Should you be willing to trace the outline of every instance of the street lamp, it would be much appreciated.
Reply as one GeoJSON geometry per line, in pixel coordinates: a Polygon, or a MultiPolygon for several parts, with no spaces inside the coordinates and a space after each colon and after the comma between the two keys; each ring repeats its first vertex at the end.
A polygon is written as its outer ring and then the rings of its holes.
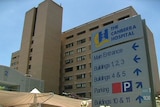
{"type": "Polygon", "coordinates": [[[110,106],[100,105],[100,107],[112,107],[110,106]]]}
{"type": "Polygon", "coordinates": [[[100,107],[106,107],[104,105],[100,105],[100,107]]]}
{"type": "Polygon", "coordinates": [[[82,101],[81,103],[81,107],[88,107],[89,104],[88,101],[82,101]]]}

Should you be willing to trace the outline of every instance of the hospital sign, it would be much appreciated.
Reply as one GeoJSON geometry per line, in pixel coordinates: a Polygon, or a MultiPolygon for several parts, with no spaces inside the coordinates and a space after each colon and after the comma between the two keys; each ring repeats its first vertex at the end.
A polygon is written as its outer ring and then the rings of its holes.
{"type": "Polygon", "coordinates": [[[133,107],[148,107],[152,106],[151,92],[152,88],[150,82],[147,54],[143,30],[142,23],[140,16],[137,16],[121,21],[105,27],[105,28],[96,32],[92,36],[92,107],[99,107],[100,105],[104,105],[114,107],[122,107],[126,106],[133,107]]]}

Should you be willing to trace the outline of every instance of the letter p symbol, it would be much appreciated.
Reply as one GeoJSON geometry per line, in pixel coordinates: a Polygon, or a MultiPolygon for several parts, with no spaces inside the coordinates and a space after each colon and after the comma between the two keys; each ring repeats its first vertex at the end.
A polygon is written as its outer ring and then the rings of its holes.
{"type": "Polygon", "coordinates": [[[123,92],[131,92],[132,90],[132,81],[124,81],[126,82],[122,82],[123,92]]]}

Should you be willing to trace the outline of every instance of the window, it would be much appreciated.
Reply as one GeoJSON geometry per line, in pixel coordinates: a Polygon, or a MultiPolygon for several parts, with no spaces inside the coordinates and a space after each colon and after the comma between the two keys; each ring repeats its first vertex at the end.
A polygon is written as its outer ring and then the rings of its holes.
{"type": "Polygon", "coordinates": [[[94,26],[96,27],[93,27],[89,29],[90,31],[95,30],[99,28],[99,26],[94,26]]]}
{"type": "Polygon", "coordinates": [[[74,51],[72,49],[71,51],[65,52],[65,56],[73,55],[74,53],[74,51]]]}
{"type": "Polygon", "coordinates": [[[86,93],[77,93],[78,96],[85,98],[86,97],[86,93]]]}
{"type": "Polygon", "coordinates": [[[106,26],[113,23],[113,21],[109,21],[111,22],[107,22],[102,25],[105,26],[106,26]]]}
{"type": "Polygon", "coordinates": [[[86,87],[86,83],[78,83],[77,85],[76,83],[76,88],[85,88],[86,87]]]}
{"type": "Polygon", "coordinates": [[[125,15],[127,16],[124,16],[118,19],[118,21],[125,19],[131,16],[129,15],[125,15]]]}
{"type": "Polygon", "coordinates": [[[31,57],[30,55],[29,60],[32,60],[32,56],[31,57]]]}
{"type": "Polygon", "coordinates": [[[90,87],[93,85],[91,84],[93,83],[89,82],[90,87]]]}
{"type": "Polygon", "coordinates": [[[86,55],[81,56],[77,57],[77,61],[82,61],[86,59],[86,55]]]}
{"type": "Polygon", "coordinates": [[[86,47],[81,47],[83,48],[78,48],[77,51],[78,53],[83,52],[86,50],[86,47]]]}
{"type": "Polygon", "coordinates": [[[12,59],[16,59],[18,57],[14,56],[16,57],[12,57],[12,59]]]}
{"type": "Polygon", "coordinates": [[[91,63],[89,63],[89,67],[91,68],[91,63]]]}
{"type": "Polygon", "coordinates": [[[73,59],[67,59],[66,61],[65,59],[65,64],[68,64],[73,63],[73,59]]]}
{"type": "Polygon", "coordinates": [[[70,68],[65,68],[65,72],[69,72],[73,71],[73,67],[68,67],[70,68]]]}
{"type": "Polygon", "coordinates": [[[66,45],[66,48],[72,47],[73,45],[73,43],[70,43],[66,45]]]}
{"type": "Polygon", "coordinates": [[[82,79],[86,77],[86,75],[84,74],[80,74],[75,77],[78,79],[82,79]]]}
{"type": "Polygon", "coordinates": [[[73,77],[71,76],[67,76],[69,77],[64,77],[65,81],[69,81],[73,79],[73,77]]]}
{"type": "Polygon", "coordinates": [[[30,52],[33,52],[33,48],[32,49],[31,47],[30,52]]]}
{"type": "Polygon", "coordinates": [[[66,37],[66,39],[69,39],[74,37],[74,35],[73,35],[66,37]]]}
{"type": "Polygon", "coordinates": [[[85,32],[87,31],[82,31],[78,33],[76,34],[79,35],[86,33],[85,32]]]}
{"type": "Polygon", "coordinates": [[[31,69],[31,65],[28,65],[28,69],[31,69]]]}
{"type": "Polygon", "coordinates": [[[72,89],[74,87],[71,85],[68,85],[64,86],[64,89],[72,89]]]}
{"type": "Polygon", "coordinates": [[[82,39],[77,41],[77,45],[81,44],[86,42],[86,39],[82,39]]]}
{"type": "Polygon", "coordinates": [[[32,40],[31,43],[32,45],[34,42],[34,40],[32,40]]]}
{"type": "Polygon", "coordinates": [[[86,68],[86,64],[81,64],[83,65],[78,65],[77,68],[77,70],[82,70],[86,68]]]}

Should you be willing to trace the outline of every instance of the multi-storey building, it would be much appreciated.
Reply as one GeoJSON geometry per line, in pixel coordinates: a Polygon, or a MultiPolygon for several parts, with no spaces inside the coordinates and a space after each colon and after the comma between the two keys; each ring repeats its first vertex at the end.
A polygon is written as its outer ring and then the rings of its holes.
{"type": "Polygon", "coordinates": [[[15,51],[17,52],[12,53],[11,65],[10,66],[15,69],[18,70],[19,60],[19,51],[15,51]]]}
{"type": "MultiPolygon", "coordinates": [[[[63,32],[61,31],[62,19],[62,7],[58,5],[54,2],[50,0],[46,0],[39,5],[38,8],[34,8],[27,12],[25,21],[22,41],[21,48],[18,52],[12,54],[11,68],[17,68],[20,72],[24,72],[25,74],[29,74],[36,78],[41,79],[45,81],[45,91],[53,91],[56,93],[60,93],[65,92],[75,94],[84,97],[91,97],[91,71],[92,73],[91,66],[91,39],[92,33],[108,25],[125,19],[134,16],[138,14],[136,12],[131,6],[110,14],[84,24],[63,32]],[[14,59],[18,57],[20,59],[14,59]]],[[[157,73],[157,71],[159,70],[155,69],[157,73]]]]}
{"type": "Polygon", "coordinates": [[[62,39],[61,44],[62,42],[62,47],[61,54],[62,52],[61,60],[62,62],[61,67],[61,76],[62,78],[61,89],[67,92],[72,92],[85,97],[90,97],[91,95],[91,37],[92,33],[108,25],[113,23],[133,16],[137,14],[133,8],[132,7],[128,7],[126,8],[121,10],[105,16],[95,20],[89,22],[69,30],[62,33],[62,39]]]}
{"type": "Polygon", "coordinates": [[[16,68],[17,70],[35,78],[45,80],[45,91],[54,91],[55,93],[59,93],[59,84],[60,78],[59,74],[60,68],[60,62],[61,42],[61,38],[62,18],[62,7],[58,5],[50,0],[45,0],[44,2],[40,3],[38,7],[37,8],[33,8],[27,12],[26,13],[24,25],[22,41],[20,51],[17,52],[12,55],[11,67],[16,68]],[[14,62],[14,61],[18,61],[19,62],[14,62]],[[18,60],[15,58],[19,58],[18,60]]]}

